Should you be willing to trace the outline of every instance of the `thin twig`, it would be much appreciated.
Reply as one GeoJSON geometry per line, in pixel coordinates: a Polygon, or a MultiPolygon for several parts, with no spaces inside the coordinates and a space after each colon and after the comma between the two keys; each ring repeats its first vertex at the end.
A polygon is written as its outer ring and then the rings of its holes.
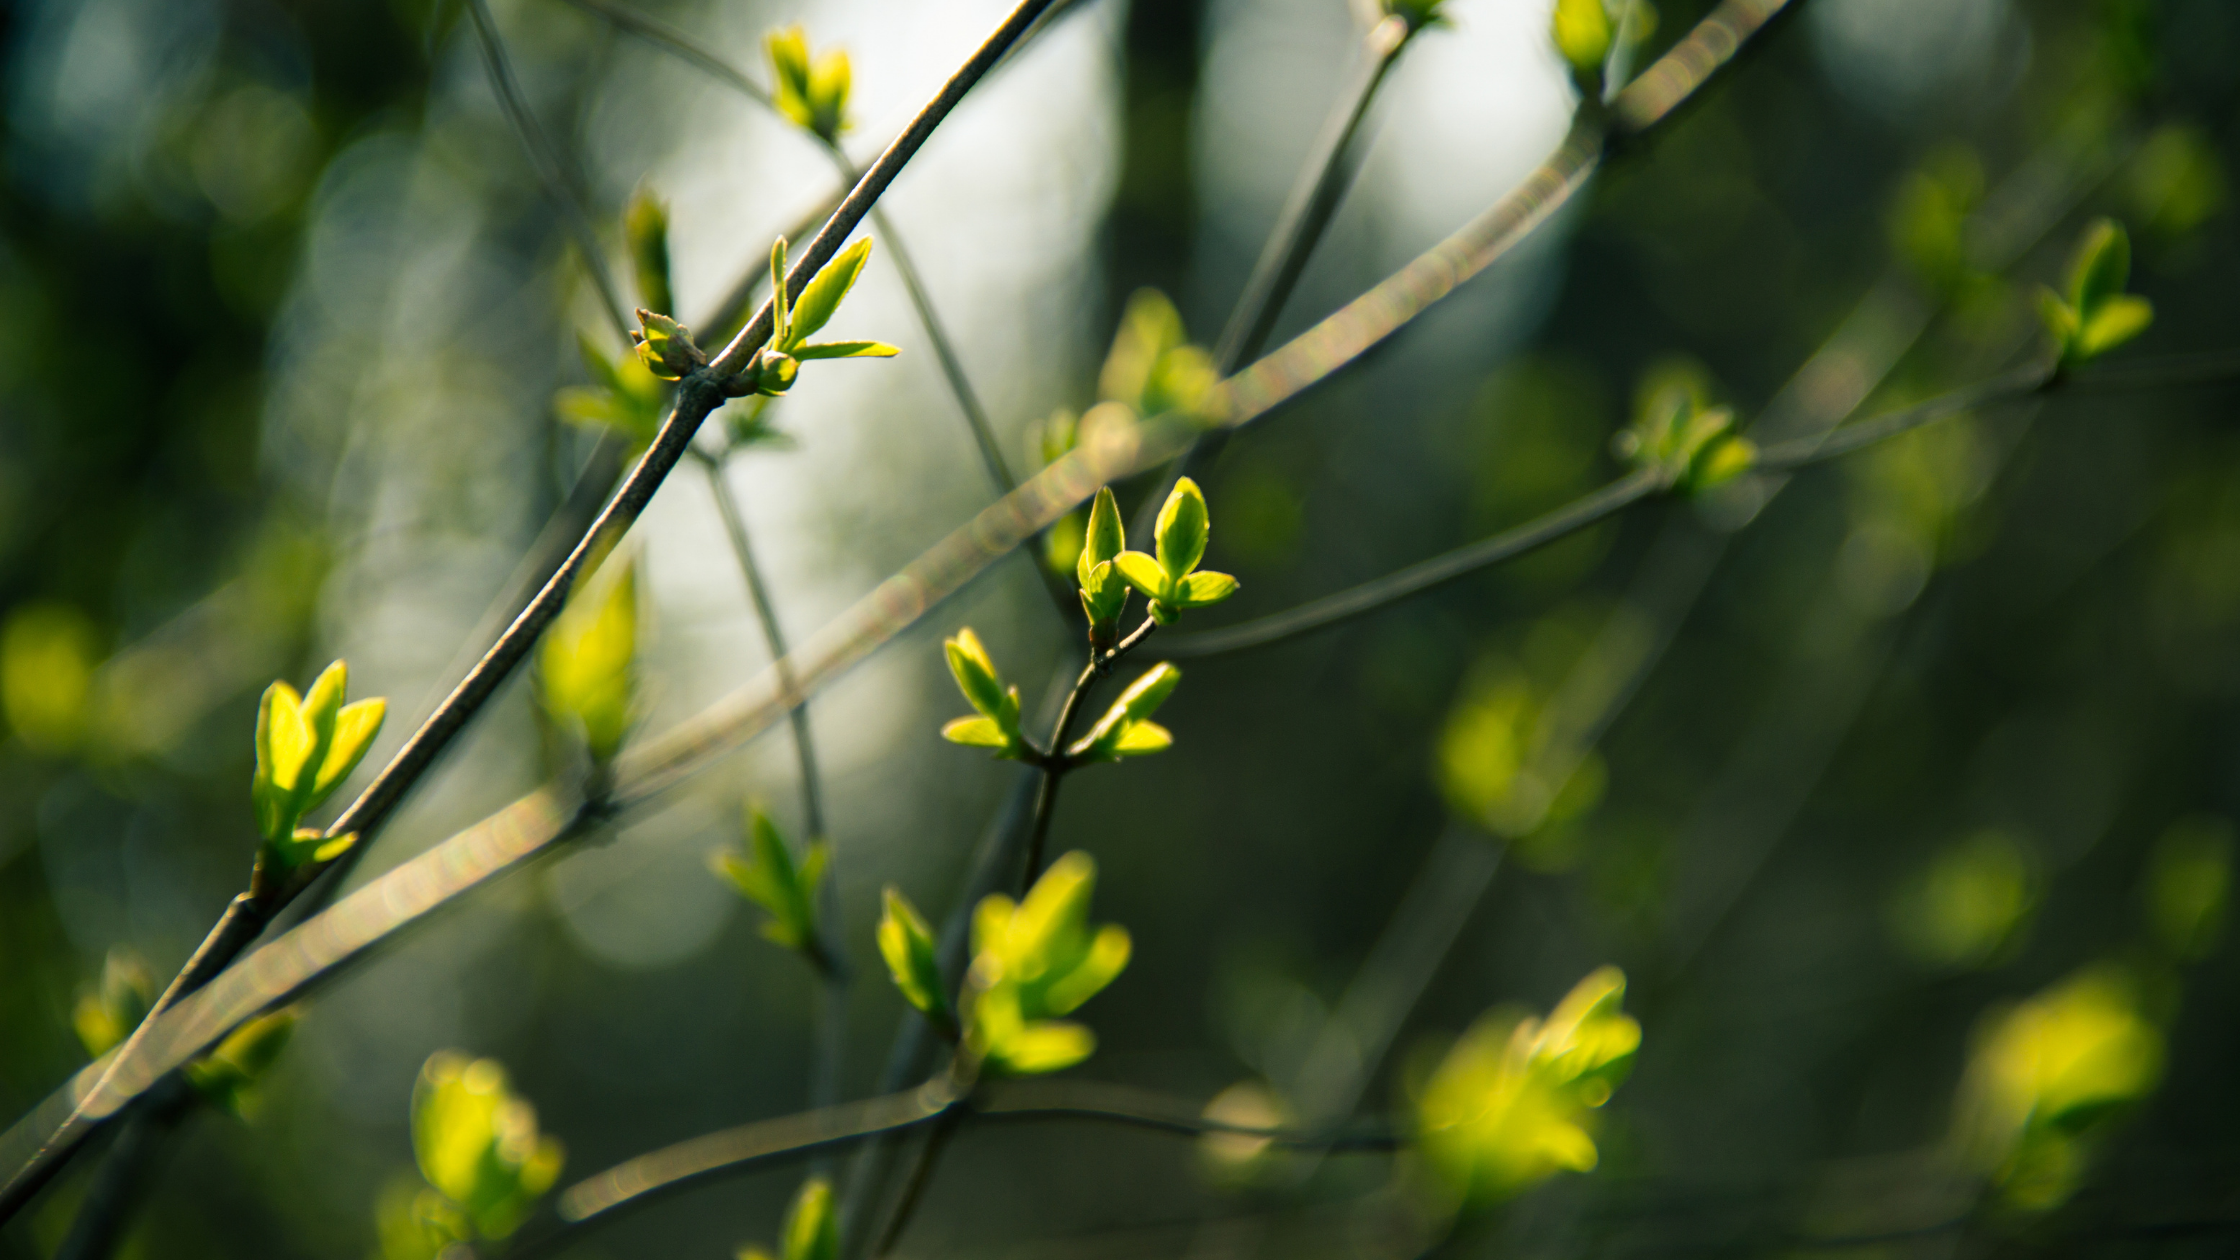
{"type": "Polygon", "coordinates": [[[1129,1087],[1070,1081],[990,1082],[966,1099],[954,1096],[946,1073],[918,1088],[721,1130],[642,1154],[569,1186],[557,1196],[552,1224],[527,1231],[508,1256],[514,1260],[549,1254],[682,1190],[947,1120],[996,1122],[1081,1122],[1110,1124],[1188,1137],[1231,1133],[1290,1149],[1371,1153],[1390,1152],[1404,1143],[1397,1129],[1384,1125],[1321,1129],[1236,1124],[1204,1117],[1201,1108],[1177,1097],[1129,1087]]]}
{"type": "Polygon", "coordinates": [[[1031,888],[1041,873],[1048,832],[1053,818],[1058,789],[1065,775],[1077,766],[1067,750],[1073,725],[1094,684],[1156,631],[1158,623],[1147,615],[1137,628],[1101,656],[1085,665],[1068,695],[1053,728],[1047,751],[1043,752],[1039,764],[1041,778],[1035,802],[1021,885],[1022,894],[1031,888]]]}
{"type": "Polygon", "coordinates": [[[616,286],[585,204],[581,187],[563,153],[538,122],[521,92],[501,35],[485,0],[469,0],[468,7],[480,50],[495,95],[522,144],[536,174],[574,239],[585,267],[599,295],[603,311],[626,344],[634,324],[616,286]]]}

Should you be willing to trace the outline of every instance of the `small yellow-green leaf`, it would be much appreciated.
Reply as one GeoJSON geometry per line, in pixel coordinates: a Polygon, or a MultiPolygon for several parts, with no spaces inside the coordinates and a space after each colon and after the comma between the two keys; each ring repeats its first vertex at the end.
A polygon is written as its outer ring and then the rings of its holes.
{"type": "Polygon", "coordinates": [[[1224,601],[1236,593],[1240,586],[1238,579],[1229,574],[1207,571],[1193,572],[1181,581],[1176,603],[1183,608],[1205,607],[1224,601]]]}
{"type": "Polygon", "coordinates": [[[754,388],[757,393],[767,396],[780,396],[787,392],[798,377],[799,361],[786,353],[767,351],[758,357],[754,388]]]}
{"type": "Polygon", "coordinates": [[[995,720],[999,728],[1007,734],[1017,731],[1015,712],[1006,720],[1008,708],[1005,689],[986,650],[974,632],[968,626],[944,643],[945,656],[960,690],[969,703],[984,716],[995,720]]]}
{"type": "Polygon", "coordinates": [[[793,347],[792,356],[801,361],[870,358],[893,358],[901,353],[897,347],[877,341],[862,340],[827,343],[802,344],[793,347]]]}
{"type": "Polygon", "coordinates": [[[2122,293],[2128,280],[2130,261],[2128,238],[2121,225],[2111,219],[2100,218],[2087,226],[2071,265],[2068,296],[2070,303],[2088,323],[2104,302],[2122,293]]]}
{"type": "Polygon", "coordinates": [[[1192,478],[1184,477],[1179,479],[1158,515],[1154,535],[1157,561],[1173,582],[1178,582],[1196,568],[1206,549],[1209,531],[1209,517],[1203,494],[1192,478]]]}
{"type": "Polygon", "coordinates": [[[1082,1024],[1060,1021],[1038,1021],[1026,1024],[989,1052],[989,1058],[1004,1072],[1014,1075],[1044,1074],[1069,1068],[1087,1059],[1094,1053],[1096,1042],[1095,1034],[1082,1024]]]}
{"type": "Polygon", "coordinates": [[[1160,358],[1183,342],[1184,332],[1181,317],[1165,294],[1146,288],[1132,294],[1099,379],[1099,398],[1140,411],[1160,358]]]}
{"type": "Polygon", "coordinates": [[[893,885],[888,885],[882,894],[883,914],[875,939],[898,990],[913,1007],[939,1023],[949,1019],[933,934],[925,919],[893,885]]]}
{"type": "Polygon", "coordinates": [[[782,1260],[836,1260],[838,1252],[838,1235],[831,1182],[823,1177],[813,1177],[802,1186],[791,1206],[781,1233],[782,1260]]]}
{"type": "Polygon", "coordinates": [[[1012,741],[995,720],[987,717],[965,717],[952,720],[941,728],[941,736],[950,742],[968,746],[1005,750],[1011,747],[1012,741]]]}
{"type": "Polygon", "coordinates": [[[2150,301],[2137,295],[2117,294],[2104,301],[2085,321],[2076,341],[2079,362],[2095,358],[2137,337],[2153,323],[2154,311],[2150,301]]]}
{"type": "Polygon", "coordinates": [[[1126,583],[1149,599],[1158,600],[1167,596],[1173,583],[1166,571],[1151,555],[1133,551],[1123,551],[1111,561],[1121,577],[1126,583]]]}
{"type": "Polygon", "coordinates": [[[1112,746],[1112,753],[1118,757],[1129,757],[1151,755],[1168,750],[1173,745],[1173,735],[1165,728],[1147,720],[1128,723],[1112,746]]]}
{"type": "Polygon", "coordinates": [[[1575,72],[1583,75],[1599,73],[1608,54],[1612,39],[1611,25],[1603,0],[1557,0],[1552,17],[1552,38],[1560,53],[1575,72]]]}
{"type": "MultiPolygon", "coordinates": [[[[805,285],[791,312],[787,338],[779,343],[780,348],[791,351],[793,347],[823,328],[830,320],[864,268],[873,248],[873,241],[866,236],[839,253],[805,285]]],[[[840,357],[844,356],[800,353],[797,358],[840,357]]],[[[868,345],[877,343],[842,343],[853,345],[868,345]]]]}
{"type": "Polygon", "coordinates": [[[1042,989],[1041,1008],[1053,1015],[1067,1015],[1106,987],[1126,968],[1132,954],[1132,940],[1126,928],[1108,923],[1097,930],[1085,957],[1077,965],[1042,989]]]}
{"type": "Polygon", "coordinates": [[[358,765],[382,727],[386,711],[386,698],[375,697],[345,705],[336,715],[334,730],[326,756],[317,774],[308,808],[316,808],[358,765]]]}

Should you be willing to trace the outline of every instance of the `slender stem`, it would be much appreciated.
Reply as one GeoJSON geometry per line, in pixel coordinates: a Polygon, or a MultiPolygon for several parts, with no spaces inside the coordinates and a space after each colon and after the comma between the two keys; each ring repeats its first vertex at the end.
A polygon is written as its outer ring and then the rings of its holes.
{"type": "Polygon", "coordinates": [[[1033,811],[1021,889],[1022,893],[1031,888],[1041,872],[1048,834],[1061,781],[1076,766],[1067,750],[1073,724],[1093,685],[1156,630],[1158,623],[1147,616],[1137,628],[1107,652],[1085,665],[1068,695],[1054,727],[1049,745],[1040,762],[1042,774],[1033,811]]]}
{"type": "Polygon", "coordinates": [[[724,461],[695,446],[690,450],[706,476],[711,493],[748,591],[769,655],[796,699],[789,716],[805,825],[811,841],[827,845],[828,861],[817,892],[820,929],[807,950],[820,978],[810,1099],[813,1108],[836,1103],[846,1053],[848,972],[834,869],[838,854],[827,813],[807,700],[792,677],[787,640],[751,543],[744,516],[724,474],[724,461]]]}
{"type": "Polygon", "coordinates": [[[936,1120],[915,1153],[898,1198],[869,1254],[874,1258],[886,1256],[894,1250],[929,1185],[941,1154],[961,1123],[955,1112],[936,1120]]]}
{"type": "Polygon", "coordinates": [[[634,325],[612,276],[580,190],[582,182],[573,176],[570,162],[537,121],[521,91],[502,38],[485,0],[469,0],[468,9],[492,87],[549,198],[573,237],[585,267],[599,295],[602,308],[619,336],[626,342],[634,325]]]}

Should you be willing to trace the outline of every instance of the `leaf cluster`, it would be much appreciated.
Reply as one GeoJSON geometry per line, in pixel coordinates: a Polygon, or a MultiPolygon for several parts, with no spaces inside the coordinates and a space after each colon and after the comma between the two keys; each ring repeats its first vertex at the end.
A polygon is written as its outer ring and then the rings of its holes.
{"type": "Polygon", "coordinates": [[[1736,433],[1732,408],[1710,405],[1701,376],[1690,369],[1674,366],[1651,372],[1638,392],[1635,421],[1614,442],[1616,453],[1642,471],[1649,472],[1675,494],[1694,495],[1729,481],[1752,468],[1757,456],[1755,445],[1736,433]]]}
{"type": "Polygon", "coordinates": [[[973,959],[961,1001],[965,1053],[981,1070],[1006,1075],[1030,1075],[1058,1071],[1083,1061],[1095,1050],[1095,1035],[1083,1025],[1062,1019],[1112,982],[1127,967],[1132,941],[1125,928],[1109,924],[1092,928],[1087,919],[1095,882],[1095,862],[1086,854],[1075,850],[1054,861],[1019,903],[998,893],[984,898],[975,909],[971,927],[973,959]]]}
{"type": "Polygon", "coordinates": [[[2065,292],[2042,289],[2040,296],[2041,315],[2058,348],[2062,367],[2082,366],[2143,333],[2153,322],[2154,309],[2149,299],[2125,292],[2130,270],[2130,245],[2121,224],[2103,217],[2089,226],[2073,258],[2065,292]]]}
{"type": "Polygon", "coordinates": [[[767,33],[763,44],[774,74],[773,104],[788,120],[832,144],[851,126],[847,114],[852,85],[851,63],[845,50],[834,48],[812,58],[804,28],[797,24],[767,33]]]}
{"type": "Polygon", "coordinates": [[[1183,610],[1214,605],[1234,595],[1241,585],[1232,574],[1197,571],[1210,537],[1210,519],[1204,496],[1192,478],[1180,477],[1155,520],[1155,555],[1122,550],[1108,561],[1120,578],[1149,600],[1149,615],[1161,625],[1173,624],[1183,610]]]}
{"type": "Polygon", "coordinates": [[[424,1065],[413,1091],[411,1130],[416,1161],[427,1186],[408,1205],[430,1241],[439,1243],[425,1254],[438,1254],[452,1243],[500,1240],[512,1234],[558,1177],[565,1158],[560,1142],[539,1132],[533,1107],[511,1091],[504,1068],[493,1059],[473,1059],[452,1050],[433,1055],[424,1065]]]}
{"type": "Polygon", "coordinates": [[[763,908],[767,915],[761,934],[782,947],[802,954],[823,967],[826,963],[821,944],[821,923],[817,908],[819,890],[829,865],[830,846],[822,840],[812,842],[798,862],[773,820],[760,808],[752,805],[747,810],[744,853],[723,850],[711,856],[711,867],[748,899],[763,908]]]}
{"type": "Polygon", "coordinates": [[[1595,1115],[1628,1073],[1641,1041],[1640,1025],[1621,1010],[1626,977],[1608,965],[1583,978],[1544,1020],[1493,1011],[1478,1021],[1448,1052],[1416,1102],[1417,1145],[1445,1207],[1466,1212],[1505,1201],[1561,1172],[1591,1170],[1600,1159],[1592,1134],[1595,1115]]]}
{"type": "Polygon", "coordinates": [[[385,719],[386,701],[379,697],[346,704],[347,666],[338,659],[318,676],[308,693],[300,694],[285,681],[276,681],[262,694],[255,736],[256,768],[251,791],[262,845],[258,862],[274,864],[279,871],[291,871],[308,862],[326,862],[351,847],[354,834],[328,838],[319,829],[299,827],[302,817],[329,798],[365,755],[385,719]]]}

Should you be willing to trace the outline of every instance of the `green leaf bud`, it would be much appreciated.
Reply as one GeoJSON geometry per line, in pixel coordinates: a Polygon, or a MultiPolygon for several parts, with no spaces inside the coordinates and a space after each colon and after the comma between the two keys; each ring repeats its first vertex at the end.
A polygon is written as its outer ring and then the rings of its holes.
{"type": "Polygon", "coordinates": [[[784,948],[819,958],[818,890],[829,858],[829,847],[821,842],[811,844],[799,864],[773,821],[758,807],[749,805],[746,816],[746,853],[718,852],[711,859],[712,868],[768,913],[761,932],[766,938],[784,948]]]}
{"type": "Polygon", "coordinates": [[[1551,18],[1551,34],[1558,51],[1578,77],[1598,79],[1612,44],[1612,26],[1603,0],[1557,0],[1551,18]]]}
{"type": "Polygon", "coordinates": [[[791,1205],[781,1232],[781,1260],[838,1260],[838,1231],[832,1184],[822,1176],[812,1178],[804,1184],[791,1205]]]}
{"type": "Polygon", "coordinates": [[[778,346],[789,351],[825,326],[833,316],[861,273],[873,249],[873,241],[868,237],[859,240],[836,256],[807,284],[790,312],[787,336],[778,346]]]}
{"type": "Polygon", "coordinates": [[[632,334],[636,351],[642,363],[657,378],[676,381],[707,364],[708,359],[694,342],[689,329],[668,315],[641,308],[636,313],[642,329],[632,334]]]}
{"type": "Polygon", "coordinates": [[[1179,479],[1157,517],[1154,535],[1157,561],[1174,583],[1178,583],[1198,565],[1206,548],[1209,532],[1209,518],[1204,498],[1194,479],[1184,477],[1179,479]]]}
{"type": "Polygon", "coordinates": [[[944,991],[933,933],[925,919],[894,885],[885,887],[882,898],[883,914],[876,935],[877,946],[902,997],[940,1028],[954,1031],[954,1023],[944,991]]]}

